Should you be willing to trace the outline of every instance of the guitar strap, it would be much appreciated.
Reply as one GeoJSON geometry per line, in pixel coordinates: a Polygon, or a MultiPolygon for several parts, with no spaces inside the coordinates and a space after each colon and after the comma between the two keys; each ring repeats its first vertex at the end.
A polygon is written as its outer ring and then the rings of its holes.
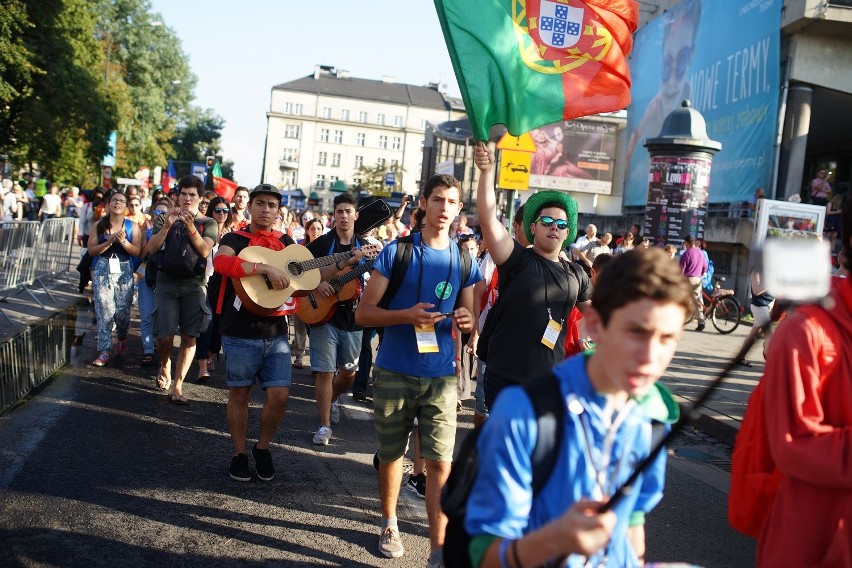
{"type": "MultiPolygon", "coordinates": [[[[334,252],[335,245],[339,242],[337,236],[336,231],[332,237],[332,243],[327,256],[332,256],[334,252]]],[[[361,239],[357,234],[353,236],[354,245],[355,249],[360,250],[361,248],[361,239]]],[[[365,285],[364,275],[359,276],[362,288],[362,290],[365,285]]],[[[363,263],[365,259],[362,259],[359,264],[363,263]]]]}

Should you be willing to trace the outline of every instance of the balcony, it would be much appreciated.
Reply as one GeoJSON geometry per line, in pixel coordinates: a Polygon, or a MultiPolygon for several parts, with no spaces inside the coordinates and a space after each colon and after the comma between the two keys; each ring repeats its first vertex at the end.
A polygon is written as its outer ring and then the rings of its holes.
{"type": "Polygon", "coordinates": [[[297,170],[299,167],[298,157],[287,157],[279,159],[279,170],[297,170]]]}

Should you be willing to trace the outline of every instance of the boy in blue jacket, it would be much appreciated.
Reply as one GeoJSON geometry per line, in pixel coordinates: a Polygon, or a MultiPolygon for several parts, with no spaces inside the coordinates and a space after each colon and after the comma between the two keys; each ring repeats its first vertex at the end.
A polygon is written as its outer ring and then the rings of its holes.
{"type": "Polygon", "coordinates": [[[657,381],[673,358],[691,302],[691,287],[676,265],[660,249],[636,249],[616,258],[603,269],[592,296],[592,307],[585,314],[588,333],[597,345],[596,352],[577,355],[552,369],[566,405],[563,435],[558,457],[548,481],[535,496],[532,490],[531,456],[536,443],[537,421],[531,402],[521,387],[511,387],[501,392],[478,440],[479,469],[468,503],[465,527],[471,536],[470,555],[473,566],[517,568],[535,566],[567,556],[565,566],[642,566],[644,554],[644,515],[662,499],[665,468],[665,452],[640,476],[634,491],[621,500],[612,513],[599,515],[596,509],[623,483],[652,448],[652,421],[672,422],[678,411],[667,391],[657,381]]]}

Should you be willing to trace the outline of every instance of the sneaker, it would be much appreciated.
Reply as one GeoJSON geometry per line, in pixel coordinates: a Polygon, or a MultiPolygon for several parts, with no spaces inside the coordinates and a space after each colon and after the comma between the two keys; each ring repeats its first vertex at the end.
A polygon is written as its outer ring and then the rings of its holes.
{"type": "Polygon", "coordinates": [[[110,356],[108,352],[102,352],[98,357],[98,358],[94,360],[92,364],[95,366],[102,367],[108,364],[110,360],[110,356]]]}
{"type": "Polygon", "coordinates": [[[438,559],[433,561],[431,558],[427,561],[427,568],[445,568],[445,565],[442,554],[438,559]]]}
{"type": "Polygon", "coordinates": [[[314,435],[313,440],[314,445],[328,445],[332,436],[332,429],[327,426],[321,426],[314,435]]]}
{"type": "Polygon", "coordinates": [[[366,402],[368,401],[368,397],[366,391],[357,391],[352,393],[352,397],[357,401],[362,402],[366,402]]]}
{"type": "Polygon", "coordinates": [[[387,527],[381,532],[379,540],[379,551],[385,556],[391,558],[398,558],[403,556],[405,552],[398,529],[387,527]]]}
{"type": "Polygon", "coordinates": [[[118,340],[114,348],[116,356],[120,356],[125,354],[127,350],[127,340],[118,340]]]}
{"type": "Polygon", "coordinates": [[[333,425],[339,423],[341,415],[340,412],[339,400],[334,400],[331,405],[330,412],[330,423],[333,425]]]}
{"type": "Polygon", "coordinates": [[[256,473],[259,479],[263,481],[270,481],[274,478],[275,474],[271,453],[268,449],[264,450],[258,449],[255,445],[252,449],[252,455],[254,459],[256,468],[256,473]]]}
{"type": "Polygon", "coordinates": [[[420,499],[425,499],[426,483],[425,474],[422,473],[418,475],[410,475],[405,485],[408,489],[416,494],[420,499]]]}
{"type": "Polygon", "coordinates": [[[249,462],[246,454],[240,453],[232,458],[229,470],[229,476],[234,480],[242,482],[247,482],[251,481],[251,473],[249,469],[249,462]]]}
{"type": "Polygon", "coordinates": [[[697,332],[701,332],[702,331],[705,329],[705,322],[699,322],[697,325],[696,330],[697,332]]]}

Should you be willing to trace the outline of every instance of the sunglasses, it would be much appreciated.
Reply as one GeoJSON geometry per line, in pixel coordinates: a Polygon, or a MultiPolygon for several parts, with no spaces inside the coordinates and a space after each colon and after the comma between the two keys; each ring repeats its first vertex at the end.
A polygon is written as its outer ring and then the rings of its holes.
{"type": "Polygon", "coordinates": [[[151,212],[155,215],[160,215],[166,213],[166,211],[158,210],[154,210],[151,212]]]}
{"type": "Polygon", "coordinates": [[[218,208],[218,207],[213,209],[213,212],[219,214],[224,214],[229,213],[229,209],[227,208],[218,208]]]}
{"type": "Polygon", "coordinates": [[[458,241],[461,242],[466,242],[470,240],[478,241],[477,235],[473,234],[464,234],[458,236],[458,241]]]}
{"type": "Polygon", "coordinates": [[[664,59],[661,74],[661,78],[664,83],[669,80],[674,69],[677,80],[682,80],[688,69],[692,52],[692,47],[684,47],[679,52],[675,61],[668,54],[664,59]]]}
{"type": "Polygon", "coordinates": [[[557,229],[562,230],[568,229],[569,225],[568,221],[563,219],[555,219],[549,216],[541,216],[535,221],[540,223],[543,227],[551,227],[555,222],[557,229]]]}

